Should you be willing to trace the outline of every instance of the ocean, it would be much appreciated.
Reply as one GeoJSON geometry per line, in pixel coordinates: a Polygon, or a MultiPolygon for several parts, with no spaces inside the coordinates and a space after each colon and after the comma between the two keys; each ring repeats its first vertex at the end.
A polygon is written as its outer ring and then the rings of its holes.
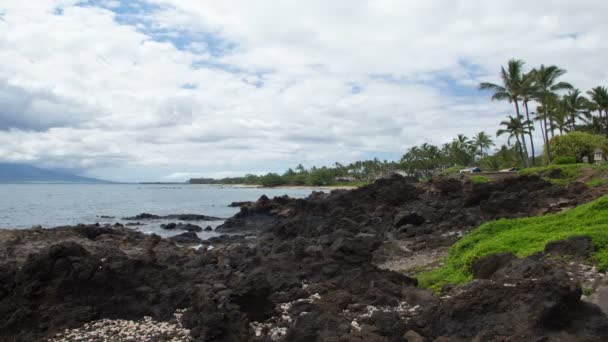
{"type": "MultiPolygon", "coordinates": [[[[133,221],[123,221],[121,217],[134,216],[143,212],[158,215],[181,214],[200,214],[223,218],[228,218],[238,212],[239,208],[227,207],[233,201],[254,201],[263,195],[270,197],[285,195],[296,198],[307,197],[314,189],[259,188],[231,186],[175,184],[0,184],[0,229],[21,229],[39,225],[48,228],[65,225],[74,225],[80,223],[89,224],[98,223],[102,224],[127,223],[133,221]]],[[[145,225],[132,227],[146,233],[155,233],[164,237],[169,237],[183,232],[165,230],[160,227],[161,224],[178,221],[157,220],[141,221],[145,225]]],[[[215,228],[224,221],[190,221],[204,228],[208,226],[215,228]]],[[[198,233],[202,239],[218,235],[215,231],[198,233]]]]}

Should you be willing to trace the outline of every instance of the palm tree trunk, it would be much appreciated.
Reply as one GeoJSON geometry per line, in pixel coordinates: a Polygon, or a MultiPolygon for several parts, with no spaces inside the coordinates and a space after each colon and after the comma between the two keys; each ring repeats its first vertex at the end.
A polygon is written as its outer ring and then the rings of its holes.
{"type": "Polygon", "coordinates": [[[518,122],[521,129],[520,132],[522,141],[524,157],[524,165],[527,167],[529,163],[529,159],[528,155],[527,146],[525,142],[525,137],[523,127],[523,125],[521,121],[521,116],[517,99],[514,100],[514,101],[516,112],[518,122]]]}
{"type": "Polygon", "coordinates": [[[544,128],[545,144],[545,148],[547,152],[547,164],[551,163],[551,159],[550,144],[547,129],[548,129],[547,122],[548,110],[543,100],[544,114],[543,120],[544,128]]]}
{"type": "Polygon", "coordinates": [[[605,109],[604,111],[606,115],[605,114],[606,120],[602,115],[602,111],[600,108],[599,112],[600,118],[600,124],[604,123],[604,130],[606,135],[608,135],[608,123],[606,119],[608,119],[608,109],[605,109]]]}
{"type": "Polygon", "coordinates": [[[571,115],[571,130],[572,132],[575,131],[576,114],[576,111],[574,111],[571,115]]]}
{"type": "Polygon", "coordinates": [[[528,132],[531,146],[532,162],[532,166],[535,166],[535,152],[533,139],[532,130],[532,123],[529,118],[528,101],[524,101],[524,106],[526,114],[526,119],[528,123],[528,132]]]}
{"type": "Polygon", "coordinates": [[[525,164],[525,158],[522,147],[519,137],[517,133],[515,133],[516,141],[516,149],[520,150],[519,151],[520,157],[525,164]]]}

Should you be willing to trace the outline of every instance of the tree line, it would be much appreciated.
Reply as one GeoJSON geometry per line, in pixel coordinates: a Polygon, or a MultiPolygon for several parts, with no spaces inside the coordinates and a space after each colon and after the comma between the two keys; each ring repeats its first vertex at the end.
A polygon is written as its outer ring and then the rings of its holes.
{"type": "Polygon", "coordinates": [[[249,174],[242,177],[231,177],[219,179],[203,178],[190,179],[189,183],[196,184],[237,184],[271,186],[293,185],[294,186],[325,186],[345,184],[367,183],[400,169],[399,163],[375,158],[374,160],[359,161],[344,165],[337,162],[332,166],[328,167],[327,166],[319,167],[314,166],[308,169],[301,164],[294,168],[290,168],[282,174],[274,173],[268,173],[264,175],[259,175],[249,174]]]}
{"type": "Polygon", "coordinates": [[[505,67],[500,67],[500,83],[480,83],[479,90],[493,92],[491,100],[506,101],[513,104],[514,113],[499,123],[495,137],[507,136],[507,143],[489,154],[495,144],[491,136],[485,132],[479,132],[471,138],[459,133],[451,142],[438,146],[426,143],[409,148],[398,162],[376,159],[356,162],[344,165],[337,162],[331,167],[314,167],[307,169],[300,164],[294,169],[290,168],[282,174],[274,173],[217,179],[203,178],[191,179],[189,183],[218,184],[244,184],[270,186],[295,185],[318,186],[357,182],[365,183],[401,170],[406,176],[427,177],[439,172],[450,172],[469,166],[477,166],[493,171],[508,168],[533,166],[552,163],[554,153],[579,158],[584,153],[588,154],[599,143],[603,149],[606,140],[598,135],[608,135],[608,89],[600,85],[587,91],[585,95],[569,83],[560,80],[567,71],[556,66],[541,66],[524,72],[524,60],[510,59],[505,67]],[[543,143],[542,154],[537,156],[534,135],[540,132],[543,143]],[[572,132],[582,133],[567,139],[555,139],[572,132]],[[554,140],[560,146],[552,147],[554,140]],[[577,147],[576,152],[568,152],[577,147]],[[579,147],[569,146],[576,143],[579,147]]]}
{"type": "Polygon", "coordinates": [[[538,126],[544,145],[544,163],[552,163],[551,138],[570,132],[580,130],[595,134],[608,134],[608,90],[602,86],[598,86],[586,92],[588,98],[569,83],[559,80],[566,74],[566,70],[553,65],[549,66],[542,65],[524,73],[524,61],[517,59],[512,59],[507,62],[507,67],[501,67],[500,74],[500,84],[482,82],[478,89],[493,91],[492,100],[507,101],[513,104],[515,113],[500,123],[501,127],[497,132],[497,136],[508,135],[508,145],[513,142],[523,166],[534,166],[538,161],[535,155],[534,135],[538,126]],[[531,110],[531,103],[537,104],[535,110],[531,110]]]}

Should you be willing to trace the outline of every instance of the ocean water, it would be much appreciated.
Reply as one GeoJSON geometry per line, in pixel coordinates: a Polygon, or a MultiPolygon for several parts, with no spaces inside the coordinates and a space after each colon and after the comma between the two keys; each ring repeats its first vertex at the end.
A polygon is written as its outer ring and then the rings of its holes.
{"type": "MultiPolygon", "coordinates": [[[[233,201],[254,201],[263,195],[270,197],[285,195],[298,198],[307,196],[314,190],[310,189],[275,189],[227,186],[177,184],[179,185],[141,184],[0,184],[0,229],[21,229],[39,225],[45,228],[67,225],[101,223],[127,223],[133,221],[123,221],[121,217],[134,216],[143,212],[160,215],[192,213],[224,218],[234,215],[240,209],[227,207],[233,201]],[[107,215],[114,218],[100,218],[107,215]]],[[[153,220],[142,220],[143,226],[131,227],[147,233],[155,233],[165,237],[182,233],[184,231],[169,231],[160,228],[160,224],[179,221],[153,220]]],[[[215,228],[224,221],[188,221],[204,228],[208,225],[215,228]]],[[[202,232],[198,235],[203,239],[218,235],[214,232],[202,232]]]]}

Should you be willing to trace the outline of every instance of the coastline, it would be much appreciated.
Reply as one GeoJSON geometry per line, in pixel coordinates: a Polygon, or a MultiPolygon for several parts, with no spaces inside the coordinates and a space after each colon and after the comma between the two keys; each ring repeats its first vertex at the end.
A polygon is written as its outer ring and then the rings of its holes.
{"type": "Polygon", "coordinates": [[[309,186],[303,185],[299,186],[295,185],[284,185],[273,187],[265,186],[261,185],[241,184],[191,184],[194,185],[210,185],[224,187],[246,188],[269,189],[288,189],[293,190],[302,189],[325,190],[352,190],[360,187],[361,186],[349,185],[339,185],[317,186],[309,186]]]}

